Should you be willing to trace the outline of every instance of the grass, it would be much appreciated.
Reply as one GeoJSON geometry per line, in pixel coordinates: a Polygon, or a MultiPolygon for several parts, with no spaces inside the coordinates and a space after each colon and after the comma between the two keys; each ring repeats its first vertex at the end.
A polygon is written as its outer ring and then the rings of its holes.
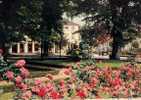
{"type": "MultiPolygon", "coordinates": [[[[115,60],[97,60],[96,62],[96,66],[101,67],[109,66],[113,68],[117,68],[121,66],[122,64],[126,64],[130,62],[125,61],[115,60]]],[[[58,60],[49,60],[39,61],[39,60],[35,62],[43,64],[48,64],[53,65],[48,67],[54,67],[55,69],[55,65],[65,66],[69,64],[72,65],[77,63],[73,61],[58,60]]],[[[90,60],[81,60],[82,63],[88,62],[90,60]]]]}
{"type": "Polygon", "coordinates": [[[126,64],[130,62],[121,61],[117,60],[104,60],[106,61],[102,60],[104,61],[100,61],[95,64],[99,67],[102,67],[109,66],[113,68],[117,68],[121,67],[122,64],[126,64]]]}
{"type": "Polygon", "coordinates": [[[29,61],[32,62],[44,64],[58,65],[63,65],[64,66],[68,64],[72,64],[76,62],[64,60],[43,60],[31,61],[33,60],[29,61]]]}

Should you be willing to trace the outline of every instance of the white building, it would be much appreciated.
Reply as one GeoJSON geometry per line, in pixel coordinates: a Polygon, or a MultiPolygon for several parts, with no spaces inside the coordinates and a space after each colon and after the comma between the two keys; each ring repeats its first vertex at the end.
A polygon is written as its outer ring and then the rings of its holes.
{"type": "MultiPolygon", "coordinates": [[[[78,32],[80,28],[81,27],[77,24],[73,22],[66,20],[63,23],[63,30],[64,34],[63,37],[66,41],[67,39],[67,44],[62,46],[62,55],[66,55],[67,51],[71,48],[74,46],[72,45],[79,45],[80,41],[81,41],[81,37],[79,32],[78,32]]],[[[17,43],[12,43],[11,48],[10,46],[9,52],[10,54],[21,55],[35,55],[40,53],[41,51],[41,43],[38,41],[30,39],[28,36],[25,36],[25,41],[21,41],[17,43]]],[[[52,44],[53,46],[54,47],[50,49],[50,52],[55,55],[57,55],[59,52],[59,48],[58,44],[52,44]]]]}

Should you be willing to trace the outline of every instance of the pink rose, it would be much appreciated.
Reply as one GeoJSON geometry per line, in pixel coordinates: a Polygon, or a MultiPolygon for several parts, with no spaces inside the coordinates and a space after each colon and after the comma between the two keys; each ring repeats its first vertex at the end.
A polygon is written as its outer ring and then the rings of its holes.
{"type": "Polygon", "coordinates": [[[27,90],[28,87],[27,84],[21,83],[21,89],[23,90],[27,90]]]}
{"type": "Polygon", "coordinates": [[[21,98],[24,100],[30,100],[32,96],[32,92],[31,91],[27,91],[23,93],[21,98]]]}
{"type": "Polygon", "coordinates": [[[24,91],[27,90],[28,87],[27,84],[23,83],[16,83],[16,86],[22,90],[24,91]]]}
{"type": "Polygon", "coordinates": [[[26,64],[25,60],[18,60],[15,64],[16,67],[22,67],[26,64]]]}
{"type": "Polygon", "coordinates": [[[65,82],[66,81],[62,80],[60,82],[60,86],[63,90],[65,87],[65,82]]]}
{"type": "Polygon", "coordinates": [[[22,81],[22,77],[21,76],[17,76],[15,79],[16,84],[17,83],[21,83],[22,81]]]}
{"type": "Polygon", "coordinates": [[[23,67],[21,69],[20,67],[21,75],[21,76],[25,77],[24,78],[29,76],[29,71],[23,67]]]}
{"type": "Polygon", "coordinates": [[[54,88],[52,83],[47,83],[46,88],[47,91],[52,91],[54,88]]]}
{"type": "Polygon", "coordinates": [[[35,85],[39,85],[43,82],[41,80],[37,79],[35,81],[35,85]]]}
{"type": "Polygon", "coordinates": [[[32,92],[33,92],[37,94],[40,90],[38,86],[34,86],[31,88],[32,92]]]}
{"type": "Polygon", "coordinates": [[[14,73],[12,71],[8,71],[5,73],[6,77],[10,80],[13,80],[14,77],[14,73]]]}
{"type": "Polygon", "coordinates": [[[70,75],[72,71],[72,68],[67,68],[65,69],[64,70],[64,74],[66,75],[70,75]]]}

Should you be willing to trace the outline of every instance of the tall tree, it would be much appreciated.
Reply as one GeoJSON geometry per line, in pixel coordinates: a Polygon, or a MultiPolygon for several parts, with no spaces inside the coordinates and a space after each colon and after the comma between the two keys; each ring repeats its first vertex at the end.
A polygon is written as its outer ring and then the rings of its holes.
{"type": "Polygon", "coordinates": [[[94,27],[98,24],[102,24],[106,25],[107,32],[106,33],[111,35],[113,39],[112,50],[111,59],[117,59],[117,53],[119,49],[122,45],[124,41],[125,40],[123,36],[123,32],[127,31],[128,29],[129,28],[136,25],[141,23],[141,11],[140,13],[141,7],[141,1],[139,0],[72,0],[71,3],[72,8],[74,9],[75,15],[79,15],[80,14],[86,17],[84,19],[89,27],[95,31],[95,29],[94,27]]]}
{"type": "Polygon", "coordinates": [[[40,34],[41,18],[42,4],[43,4],[42,0],[20,0],[21,4],[20,7],[17,12],[18,17],[17,22],[18,26],[17,24],[17,31],[23,34],[23,35],[27,35],[29,37],[34,40],[40,40],[40,36],[39,32],[40,34]]]}
{"type": "Polygon", "coordinates": [[[43,54],[48,56],[48,53],[50,41],[49,36],[50,38],[51,34],[55,32],[60,34],[60,35],[62,39],[62,33],[63,35],[62,28],[62,20],[63,10],[62,6],[63,8],[62,4],[63,0],[43,0],[43,4],[42,17],[41,27],[42,33],[41,31],[42,39],[41,37],[42,41],[42,50],[43,54]]]}
{"type": "Polygon", "coordinates": [[[7,0],[1,0],[0,5],[0,49],[1,47],[4,51],[4,56],[7,56],[8,49],[6,48],[8,48],[9,40],[11,40],[11,38],[15,32],[16,29],[14,28],[16,27],[15,24],[16,26],[17,14],[16,12],[19,8],[20,4],[20,0],[9,0],[11,1],[7,0]]]}

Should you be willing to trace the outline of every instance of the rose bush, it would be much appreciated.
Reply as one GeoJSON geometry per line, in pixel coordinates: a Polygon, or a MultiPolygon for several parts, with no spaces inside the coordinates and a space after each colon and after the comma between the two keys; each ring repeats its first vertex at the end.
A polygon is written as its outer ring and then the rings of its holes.
{"type": "Polygon", "coordinates": [[[49,80],[48,81],[44,81],[39,79],[33,79],[33,82],[29,83],[27,83],[26,79],[29,75],[29,72],[25,67],[26,62],[23,60],[21,60],[16,62],[16,63],[12,65],[8,65],[8,64],[1,67],[1,74],[0,74],[3,80],[7,80],[11,81],[15,84],[16,90],[18,90],[17,94],[16,94],[15,98],[18,99],[28,100],[37,98],[46,99],[63,99],[67,98],[76,99],[76,98],[83,99],[88,98],[93,99],[91,98],[117,97],[115,98],[122,97],[127,97],[125,98],[132,97],[136,97],[141,96],[141,79],[140,81],[141,75],[141,70],[139,66],[134,66],[130,64],[124,65],[120,67],[117,69],[113,69],[109,67],[107,67],[99,68],[94,65],[91,64],[87,65],[81,65],[79,62],[74,66],[69,65],[69,67],[64,69],[62,69],[64,75],[68,76],[67,78],[58,80],[54,80],[52,75],[50,74],[45,77],[49,80]]]}

